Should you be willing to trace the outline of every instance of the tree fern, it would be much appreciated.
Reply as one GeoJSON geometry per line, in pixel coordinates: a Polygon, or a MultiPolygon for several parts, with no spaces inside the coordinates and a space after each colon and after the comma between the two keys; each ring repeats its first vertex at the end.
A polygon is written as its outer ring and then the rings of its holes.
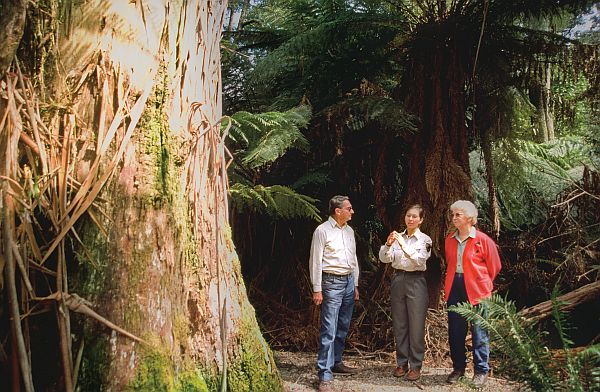
{"type": "Polygon", "coordinates": [[[255,114],[243,111],[236,113],[224,121],[225,125],[230,125],[228,147],[235,159],[230,171],[233,184],[230,188],[230,196],[233,207],[239,211],[250,211],[261,214],[266,214],[276,219],[304,218],[319,219],[318,210],[315,206],[316,199],[301,194],[286,186],[260,184],[262,171],[268,171],[267,167],[293,148],[303,151],[307,150],[309,146],[308,142],[300,130],[307,125],[311,115],[311,108],[305,104],[283,112],[270,112],[255,114]]]}
{"type": "Polygon", "coordinates": [[[344,111],[348,114],[345,116],[346,126],[351,130],[360,130],[370,123],[375,123],[381,129],[397,133],[405,132],[410,133],[416,132],[418,119],[414,116],[406,112],[402,104],[396,100],[384,96],[371,95],[360,97],[352,97],[329,108],[327,112],[344,111]]]}
{"type": "Polygon", "coordinates": [[[330,176],[327,172],[323,171],[315,170],[317,171],[312,171],[301,177],[294,182],[291,186],[292,189],[299,190],[312,185],[315,186],[321,186],[331,181],[330,176]]]}
{"type": "Polygon", "coordinates": [[[230,199],[234,208],[240,212],[247,211],[265,214],[277,219],[308,218],[318,221],[321,219],[318,208],[315,207],[316,199],[300,194],[288,187],[279,185],[267,186],[257,185],[253,186],[238,183],[231,185],[230,192],[230,199]]]}
{"type": "Polygon", "coordinates": [[[381,11],[375,12],[366,5],[344,1],[291,0],[281,1],[270,1],[256,9],[257,19],[261,22],[249,27],[258,31],[267,30],[277,30],[285,40],[276,48],[268,52],[267,56],[257,56],[256,66],[249,77],[249,86],[253,96],[266,98],[269,106],[279,109],[291,100],[296,102],[303,96],[308,96],[319,111],[325,107],[336,102],[365,78],[373,81],[386,70],[398,69],[394,61],[390,61],[396,48],[391,42],[404,29],[401,15],[392,16],[381,11]]]}
{"type": "Polygon", "coordinates": [[[523,318],[517,314],[515,304],[495,294],[491,298],[482,300],[481,306],[475,307],[468,303],[449,307],[448,310],[458,313],[470,322],[476,323],[486,330],[490,332],[490,338],[495,350],[501,354],[501,370],[511,369],[509,376],[517,381],[523,382],[536,391],[554,391],[558,382],[554,373],[550,370],[551,356],[548,349],[543,343],[544,333],[525,322],[523,318]]]}
{"type": "MultiPolygon", "coordinates": [[[[522,228],[539,223],[545,219],[550,205],[554,202],[558,194],[581,179],[584,165],[594,165],[593,146],[577,137],[566,136],[546,143],[539,144],[532,141],[515,138],[506,138],[496,141],[493,146],[494,162],[503,169],[497,172],[495,177],[502,211],[501,220],[503,227],[510,229],[522,228]]],[[[483,206],[487,204],[487,186],[484,175],[485,170],[479,150],[470,155],[474,191],[483,206]]]]}
{"type": "MultiPolygon", "coordinates": [[[[273,162],[291,148],[296,148],[304,151],[308,149],[309,143],[299,129],[307,125],[311,115],[310,106],[302,105],[284,112],[270,112],[255,114],[243,111],[230,116],[231,120],[230,137],[232,141],[230,148],[234,155],[239,155],[243,163],[252,170],[273,162]]],[[[225,120],[227,126],[230,120],[225,120]]]]}
{"type": "Polygon", "coordinates": [[[500,371],[509,370],[506,374],[512,379],[523,383],[534,391],[547,391],[566,390],[573,391],[596,390],[600,384],[599,372],[600,352],[598,345],[591,346],[576,355],[572,355],[569,350],[572,342],[568,336],[569,329],[565,312],[560,310],[560,303],[556,299],[559,291],[555,290],[552,295],[554,323],[559,333],[566,357],[564,368],[566,376],[561,378],[557,368],[557,364],[545,342],[546,332],[541,331],[538,326],[526,320],[517,313],[514,303],[496,294],[481,301],[481,305],[476,307],[468,303],[452,306],[447,309],[457,313],[470,322],[476,323],[489,332],[494,351],[500,358],[500,371]]]}

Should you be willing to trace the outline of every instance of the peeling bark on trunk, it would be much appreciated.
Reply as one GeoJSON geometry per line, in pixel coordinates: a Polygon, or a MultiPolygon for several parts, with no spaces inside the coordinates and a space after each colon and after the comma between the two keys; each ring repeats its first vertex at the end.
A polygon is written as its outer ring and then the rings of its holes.
{"type": "MultiPolygon", "coordinates": [[[[248,301],[228,223],[225,135],[219,124],[221,116],[220,40],[226,1],[172,1],[132,2],[116,0],[96,0],[72,4],[68,28],[63,30],[56,53],[62,65],[45,95],[62,104],[48,126],[54,138],[73,153],[50,157],[49,162],[60,164],[61,159],[73,159],[62,167],[71,167],[81,193],[60,203],[62,221],[57,223],[67,236],[70,222],[90,194],[98,196],[84,210],[94,219],[81,219],[75,230],[79,236],[77,278],[70,288],[66,283],[71,263],[59,267],[57,290],[68,296],[70,289],[91,301],[94,311],[143,340],[142,344],[88,319],[79,319],[76,328],[71,328],[69,312],[60,313],[60,329],[69,345],[72,333],[83,350],[82,367],[74,369],[74,352],[68,344],[62,352],[65,375],[56,382],[68,390],[196,390],[275,391],[283,389],[270,350],[261,335],[252,306],[248,301]],[[87,333],[83,336],[79,327],[84,324],[87,333]],[[72,380],[73,369],[80,377],[72,380]]],[[[47,255],[64,254],[65,242],[52,240],[47,255]]]]}
{"type": "Polygon", "coordinates": [[[22,37],[24,31],[27,6],[27,0],[3,0],[0,6],[0,35],[0,77],[4,74],[12,62],[17,49],[22,37]]]}

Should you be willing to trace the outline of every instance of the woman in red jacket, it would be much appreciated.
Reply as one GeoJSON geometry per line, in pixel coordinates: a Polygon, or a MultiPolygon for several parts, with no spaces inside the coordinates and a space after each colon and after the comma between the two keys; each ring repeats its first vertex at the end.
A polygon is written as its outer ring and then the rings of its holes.
{"type": "MultiPolygon", "coordinates": [[[[478,305],[480,299],[490,297],[493,289],[493,281],[502,267],[496,244],[490,237],[475,228],[478,212],[474,204],[469,201],[459,200],[451,205],[452,222],[456,230],[445,239],[445,254],[447,265],[445,284],[445,297],[448,307],[463,302],[468,302],[474,305],[478,305]]],[[[453,366],[453,370],[447,379],[447,383],[455,383],[460,377],[464,376],[466,365],[466,357],[465,340],[469,325],[463,317],[454,312],[448,312],[448,328],[450,351],[453,366]]],[[[489,337],[487,332],[480,327],[472,323],[471,327],[473,351],[474,371],[473,382],[476,387],[481,387],[486,383],[489,370],[489,337]]]]}

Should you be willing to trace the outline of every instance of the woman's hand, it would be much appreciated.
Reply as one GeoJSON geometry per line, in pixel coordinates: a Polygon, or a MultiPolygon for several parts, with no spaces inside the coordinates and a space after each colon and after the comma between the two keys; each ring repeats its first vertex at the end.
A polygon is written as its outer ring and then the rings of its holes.
{"type": "Polygon", "coordinates": [[[404,237],[399,233],[395,231],[392,231],[388,236],[387,241],[386,239],[386,244],[388,247],[392,245],[394,241],[398,241],[399,244],[402,249],[406,244],[404,237]]]}
{"type": "Polygon", "coordinates": [[[392,245],[393,243],[397,238],[397,233],[396,231],[392,231],[388,236],[386,242],[386,244],[388,247],[392,245]]]}

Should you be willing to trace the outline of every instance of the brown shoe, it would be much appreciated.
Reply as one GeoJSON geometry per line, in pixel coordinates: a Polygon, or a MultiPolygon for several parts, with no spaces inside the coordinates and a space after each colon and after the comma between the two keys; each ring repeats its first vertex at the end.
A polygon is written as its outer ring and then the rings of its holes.
{"type": "Polygon", "coordinates": [[[356,368],[353,368],[346,365],[342,362],[336,364],[332,367],[332,371],[333,373],[344,374],[355,374],[358,372],[356,368]]]}
{"type": "Polygon", "coordinates": [[[333,380],[328,380],[330,381],[320,381],[319,384],[318,391],[321,392],[332,392],[334,391],[333,386],[333,380]]]}
{"type": "Polygon", "coordinates": [[[396,377],[403,377],[407,374],[408,370],[408,366],[406,365],[405,365],[401,367],[396,367],[394,371],[393,372],[393,376],[396,377]]]}
{"type": "Polygon", "coordinates": [[[457,370],[455,369],[449,374],[446,381],[448,382],[446,383],[452,384],[456,383],[459,379],[459,378],[463,377],[465,373],[464,370],[457,370]]]}
{"type": "Polygon", "coordinates": [[[409,381],[417,381],[420,377],[420,369],[410,369],[407,374],[406,376],[406,380],[409,381]]]}
{"type": "Polygon", "coordinates": [[[480,389],[481,388],[486,384],[488,376],[487,373],[475,373],[473,377],[473,383],[476,389],[480,389]]]}

